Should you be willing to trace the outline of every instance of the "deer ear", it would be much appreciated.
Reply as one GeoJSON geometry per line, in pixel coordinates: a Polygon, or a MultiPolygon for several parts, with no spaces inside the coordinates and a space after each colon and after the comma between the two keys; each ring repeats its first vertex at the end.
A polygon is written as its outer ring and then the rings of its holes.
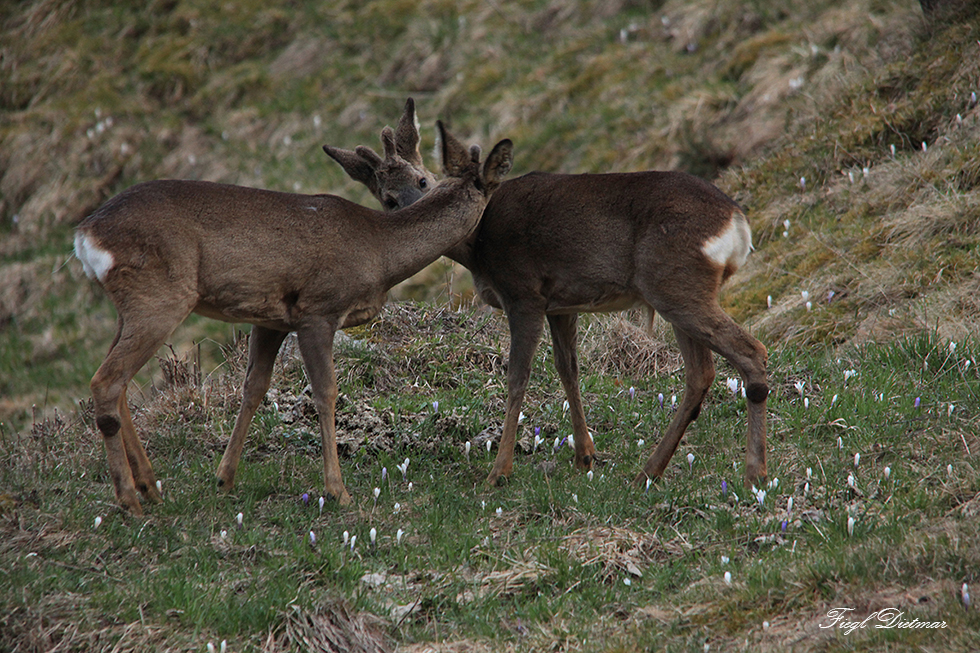
{"type": "Polygon", "coordinates": [[[504,139],[496,144],[486,160],[483,170],[484,184],[491,189],[495,188],[510,171],[513,163],[513,145],[511,139],[504,139]]]}
{"type": "Polygon", "coordinates": [[[362,158],[368,166],[369,165],[375,172],[383,166],[383,160],[372,148],[365,146],[357,146],[355,149],[356,154],[362,158]]]}
{"type": "Polygon", "coordinates": [[[437,121],[437,129],[440,137],[443,168],[444,173],[450,177],[460,177],[471,163],[470,156],[466,148],[454,137],[447,131],[444,125],[441,121],[437,121]]]}
{"type": "Polygon", "coordinates": [[[414,98],[408,98],[405,105],[404,111],[395,132],[395,146],[397,154],[411,163],[418,165],[422,164],[421,155],[418,148],[420,140],[418,120],[415,111],[414,98]]]}
{"type": "Polygon", "coordinates": [[[384,157],[386,160],[391,159],[396,155],[396,144],[394,131],[389,126],[385,126],[382,130],[381,134],[381,138],[384,150],[384,157]]]}
{"type": "Polygon", "coordinates": [[[351,178],[366,185],[374,195],[377,191],[376,172],[382,162],[381,158],[370,148],[360,146],[354,151],[323,145],[323,151],[339,163],[351,178]]]}

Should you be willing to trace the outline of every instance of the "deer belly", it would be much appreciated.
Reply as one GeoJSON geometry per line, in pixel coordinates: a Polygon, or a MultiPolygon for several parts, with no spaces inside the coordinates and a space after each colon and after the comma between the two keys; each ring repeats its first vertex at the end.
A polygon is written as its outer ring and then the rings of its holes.
{"type": "Polygon", "coordinates": [[[193,312],[209,318],[232,323],[245,323],[256,324],[270,328],[282,330],[292,330],[290,324],[294,323],[287,305],[285,301],[264,301],[259,298],[253,298],[253,301],[219,302],[201,299],[194,308],[193,312]]]}
{"type": "Polygon", "coordinates": [[[547,313],[551,314],[572,313],[592,313],[615,312],[623,311],[636,307],[646,306],[645,302],[639,297],[631,294],[616,294],[618,295],[597,297],[587,301],[549,301],[547,313]]]}

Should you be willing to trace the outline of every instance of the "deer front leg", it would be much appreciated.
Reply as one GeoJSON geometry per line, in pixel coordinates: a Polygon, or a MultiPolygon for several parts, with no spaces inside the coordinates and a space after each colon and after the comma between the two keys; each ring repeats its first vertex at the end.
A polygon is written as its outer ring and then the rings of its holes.
{"type": "Polygon", "coordinates": [[[301,354],[310,380],[318,412],[321,431],[324,480],[326,495],[330,498],[337,500],[340,505],[350,505],[352,500],[343,484],[336,439],[335,410],[338,393],[332,354],[332,345],[336,328],[334,324],[324,321],[313,326],[303,328],[297,332],[301,354]]]}
{"type": "Polygon", "coordinates": [[[595,447],[588,430],[582,404],[578,380],[577,343],[577,313],[566,315],[549,315],[548,320],[554,347],[555,364],[568,401],[574,436],[575,466],[583,470],[591,470],[595,457],[595,447]]]}
{"type": "Polygon", "coordinates": [[[494,465],[487,479],[489,485],[501,485],[512,474],[514,452],[520,411],[529,378],[534,355],[543,329],[543,312],[526,312],[513,310],[508,312],[508,316],[511,335],[511,344],[508,365],[508,396],[503,431],[494,465]]]}
{"type": "Polygon", "coordinates": [[[709,348],[675,326],[674,331],[685,363],[686,387],[679,407],[671,421],[666,432],[657,447],[648,459],[639,475],[634,480],[635,485],[644,485],[647,479],[657,480],[663,473],[676,450],[688,426],[699,414],[702,402],[715,376],[712,354],[709,348]]]}
{"type": "Polygon", "coordinates": [[[264,328],[256,325],[252,328],[249,340],[249,353],[242,393],[242,404],[234,426],[232,434],[224,452],[217,471],[218,487],[224,491],[230,491],[234,486],[234,481],[249,426],[257,410],[269,389],[274,368],[275,358],[288,332],[264,328]]]}

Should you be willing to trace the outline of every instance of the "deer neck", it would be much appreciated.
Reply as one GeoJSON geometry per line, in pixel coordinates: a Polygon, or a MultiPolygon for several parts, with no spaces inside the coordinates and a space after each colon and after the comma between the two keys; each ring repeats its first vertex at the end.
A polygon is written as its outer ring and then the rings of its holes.
{"type": "Polygon", "coordinates": [[[384,262],[386,282],[390,287],[409,277],[450,250],[460,249],[463,241],[473,234],[487,200],[482,193],[472,186],[472,182],[460,180],[459,183],[445,184],[435,189],[417,202],[396,212],[386,215],[382,223],[384,227],[384,240],[390,245],[385,248],[384,262]]]}
{"type": "Polygon", "coordinates": [[[478,230],[474,229],[468,236],[445,252],[445,256],[471,270],[473,270],[474,264],[474,256],[473,251],[478,230]]]}

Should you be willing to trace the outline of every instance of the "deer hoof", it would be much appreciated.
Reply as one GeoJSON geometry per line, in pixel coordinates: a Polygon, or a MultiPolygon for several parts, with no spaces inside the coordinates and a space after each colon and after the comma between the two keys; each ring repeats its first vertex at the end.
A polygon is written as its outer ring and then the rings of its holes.
{"type": "Polygon", "coordinates": [[[121,508],[134,516],[140,517],[143,516],[142,508],[139,500],[135,492],[130,493],[125,496],[119,497],[119,503],[121,508]]]}
{"type": "Polygon", "coordinates": [[[509,477],[504,474],[500,474],[495,472],[491,472],[486,481],[487,485],[494,487],[502,487],[506,485],[509,481],[509,477]]]}
{"type": "Polygon", "coordinates": [[[334,493],[329,491],[325,492],[325,499],[332,502],[337,502],[338,505],[343,506],[348,506],[352,504],[352,498],[344,488],[339,494],[334,493]]]}
{"type": "Polygon", "coordinates": [[[163,499],[162,495],[155,484],[140,483],[138,487],[138,491],[146,500],[156,504],[162,503],[163,499]]]}
{"type": "Polygon", "coordinates": [[[651,484],[657,481],[659,477],[655,476],[651,477],[645,472],[641,472],[633,479],[632,485],[636,488],[647,488],[647,483],[649,480],[651,484]]]}

